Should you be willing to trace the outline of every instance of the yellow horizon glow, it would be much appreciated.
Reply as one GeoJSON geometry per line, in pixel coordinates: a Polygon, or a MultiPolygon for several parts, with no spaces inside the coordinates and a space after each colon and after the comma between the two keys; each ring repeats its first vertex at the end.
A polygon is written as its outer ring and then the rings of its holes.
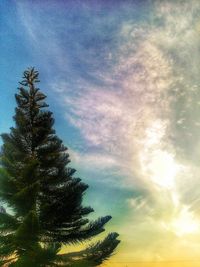
{"type": "Polygon", "coordinates": [[[170,267],[199,267],[200,262],[198,261],[190,261],[186,262],[182,261],[168,261],[164,262],[129,262],[131,263],[127,262],[120,263],[112,262],[108,262],[102,265],[102,267],[168,267],[170,264],[170,267]]]}

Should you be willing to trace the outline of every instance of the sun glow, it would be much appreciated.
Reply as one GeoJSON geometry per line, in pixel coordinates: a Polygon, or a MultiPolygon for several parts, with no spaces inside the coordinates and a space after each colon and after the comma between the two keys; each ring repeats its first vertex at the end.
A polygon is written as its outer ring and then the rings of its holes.
{"type": "Polygon", "coordinates": [[[174,211],[174,215],[170,218],[168,222],[162,222],[162,224],[165,229],[174,233],[178,236],[181,236],[195,233],[195,232],[199,231],[200,224],[198,220],[195,218],[194,214],[190,211],[188,206],[186,206],[181,203],[179,194],[177,190],[177,181],[178,175],[182,172],[186,170],[186,166],[181,165],[176,161],[175,154],[172,149],[166,150],[163,149],[163,141],[165,137],[166,125],[161,121],[157,119],[152,126],[146,129],[146,135],[144,139],[144,148],[140,156],[141,163],[141,167],[144,174],[148,176],[153,185],[159,188],[159,192],[164,192],[167,190],[171,197],[172,205],[174,211]]]}
{"type": "Polygon", "coordinates": [[[197,232],[199,229],[200,225],[199,223],[194,216],[188,209],[188,207],[183,207],[178,217],[172,221],[171,226],[172,230],[177,234],[175,235],[182,236],[187,234],[191,234],[197,232]]]}
{"type": "Polygon", "coordinates": [[[176,162],[175,155],[171,151],[163,150],[163,141],[165,137],[166,129],[167,125],[164,121],[156,120],[151,127],[146,129],[146,135],[144,139],[144,148],[140,156],[141,167],[144,174],[148,174],[148,176],[154,184],[164,189],[174,189],[176,183],[175,179],[178,173],[183,168],[180,164],[176,162]]]}
{"type": "Polygon", "coordinates": [[[175,185],[175,178],[177,174],[180,169],[180,166],[175,162],[174,157],[173,155],[165,151],[157,150],[152,153],[151,158],[149,162],[148,167],[151,177],[152,181],[159,186],[163,188],[170,189],[174,187],[175,185]]]}

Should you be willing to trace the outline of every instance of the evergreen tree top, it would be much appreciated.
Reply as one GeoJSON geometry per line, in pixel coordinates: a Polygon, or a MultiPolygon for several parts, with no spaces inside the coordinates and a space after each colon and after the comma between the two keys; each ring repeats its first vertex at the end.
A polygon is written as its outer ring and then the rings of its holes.
{"type": "Polygon", "coordinates": [[[56,134],[53,127],[54,121],[52,112],[47,110],[48,106],[45,101],[46,97],[36,86],[39,81],[39,73],[33,67],[24,72],[23,79],[20,83],[19,91],[15,96],[17,104],[14,117],[15,127],[12,127],[9,133],[2,134],[3,144],[1,151],[0,190],[0,200],[4,202],[12,212],[10,213],[0,211],[0,227],[2,234],[0,237],[0,258],[3,262],[10,257],[10,266],[62,266],[58,263],[68,264],[64,266],[83,266],[78,264],[87,264],[84,266],[97,266],[111,255],[119,243],[118,234],[114,233],[109,234],[103,241],[93,244],[75,256],[73,254],[57,255],[63,245],[73,244],[81,242],[85,242],[103,232],[105,224],[112,218],[108,216],[101,217],[94,221],[90,221],[87,217],[94,210],[90,207],[84,207],[82,203],[83,196],[88,187],[80,178],[74,177],[75,170],[68,166],[70,162],[66,147],[56,134]]]}

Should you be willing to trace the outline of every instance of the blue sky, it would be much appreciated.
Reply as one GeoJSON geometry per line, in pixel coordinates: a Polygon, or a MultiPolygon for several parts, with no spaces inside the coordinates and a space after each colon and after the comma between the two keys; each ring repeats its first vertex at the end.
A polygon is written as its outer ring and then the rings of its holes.
{"type": "MultiPolygon", "coordinates": [[[[132,15],[127,6],[122,3],[120,8],[112,2],[106,4],[95,2],[91,5],[89,2],[77,1],[64,2],[46,1],[42,3],[38,1],[1,1],[0,5],[1,15],[0,23],[1,27],[1,63],[0,67],[1,79],[1,104],[0,111],[2,118],[0,124],[1,132],[7,132],[13,124],[12,116],[14,115],[15,101],[14,96],[23,72],[27,67],[34,66],[40,73],[40,88],[47,94],[49,106],[55,117],[55,127],[59,135],[72,152],[72,166],[77,168],[78,175],[91,185],[85,199],[95,208],[97,216],[111,213],[114,218],[110,226],[112,231],[117,231],[119,221],[126,220],[126,209],[128,213],[126,199],[134,194],[134,190],[125,187],[121,189],[120,181],[124,177],[113,168],[113,160],[103,152],[103,147],[94,145],[85,139],[79,128],[70,123],[68,118],[70,110],[67,103],[68,96],[76,98],[83,90],[93,90],[92,87],[106,87],[108,83],[99,76],[103,72],[111,71],[114,59],[107,62],[107,58],[115,46],[117,51],[118,42],[117,33],[124,16],[128,20],[132,15]],[[113,176],[117,181],[113,187],[113,176]]],[[[135,12],[135,19],[140,19],[139,13],[135,12]]],[[[136,7],[136,3],[128,5],[136,7]]],[[[75,108],[79,109],[78,104],[75,108]]]]}
{"type": "Polygon", "coordinates": [[[112,214],[113,218],[107,229],[119,232],[122,242],[114,259],[122,261],[138,260],[163,261],[171,259],[183,259],[198,258],[200,246],[199,181],[199,168],[200,144],[199,131],[200,123],[199,114],[200,96],[199,92],[200,32],[200,5],[198,1],[158,1],[102,1],[50,1],[0,0],[0,54],[1,58],[0,71],[0,112],[1,116],[0,125],[1,132],[7,132],[13,124],[12,118],[15,105],[14,95],[23,72],[27,67],[34,66],[40,73],[40,88],[48,96],[47,100],[54,115],[57,134],[69,148],[73,167],[77,168],[79,176],[90,185],[85,201],[92,204],[97,215],[112,214]]]}
{"type": "MultiPolygon", "coordinates": [[[[100,77],[105,73],[111,71],[115,62],[114,58],[108,61],[107,58],[113,52],[118,53],[119,40],[117,34],[124,20],[139,20],[146,14],[138,12],[138,9],[146,9],[146,7],[133,1],[128,1],[125,5],[122,1],[116,4],[112,1],[108,2],[104,2],[94,1],[91,5],[90,1],[59,1],[58,3],[54,1],[45,1],[42,3],[39,1],[1,1],[1,44],[1,57],[2,63],[0,67],[1,77],[1,96],[2,102],[0,110],[3,115],[3,120],[1,120],[1,127],[2,131],[7,131],[13,124],[12,117],[14,113],[15,102],[14,95],[17,91],[18,82],[21,78],[23,72],[27,67],[32,66],[39,70],[41,80],[40,87],[47,95],[50,108],[54,113],[56,122],[55,127],[59,135],[70,148],[76,151],[86,153],[92,151],[96,155],[101,157],[101,151],[105,149],[100,146],[96,146],[85,140],[79,129],[72,124],[67,118],[68,112],[72,112],[68,106],[67,101],[67,97],[75,97],[86,90],[88,85],[89,90],[93,90],[93,87],[104,88],[108,85],[112,90],[114,86],[118,87],[117,82],[113,81],[112,84],[100,77]],[[66,97],[66,101],[62,101],[62,97],[66,97]]],[[[90,183],[98,184],[95,189],[102,195],[101,184],[102,176],[108,177],[113,176],[112,170],[109,170],[104,173],[101,169],[101,174],[93,170],[89,173],[82,169],[85,178],[89,177],[90,183]]],[[[109,196],[113,191],[112,197],[116,195],[122,197],[122,207],[126,189],[116,194],[117,187],[106,194],[109,196]]],[[[117,172],[115,176],[121,177],[117,172]]],[[[78,110],[78,104],[74,108],[78,110]]],[[[127,189],[129,195],[131,190],[127,189]]]]}

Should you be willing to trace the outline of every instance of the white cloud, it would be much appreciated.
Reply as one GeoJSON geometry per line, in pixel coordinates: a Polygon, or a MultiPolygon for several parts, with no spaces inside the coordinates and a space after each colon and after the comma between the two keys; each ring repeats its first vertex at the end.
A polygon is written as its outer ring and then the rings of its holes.
{"type": "Polygon", "coordinates": [[[99,170],[103,170],[116,167],[118,165],[115,159],[106,154],[96,153],[81,153],[71,150],[69,151],[72,162],[76,164],[82,168],[84,168],[84,166],[88,166],[85,168],[91,168],[91,167],[95,169],[95,171],[99,170]]]}

